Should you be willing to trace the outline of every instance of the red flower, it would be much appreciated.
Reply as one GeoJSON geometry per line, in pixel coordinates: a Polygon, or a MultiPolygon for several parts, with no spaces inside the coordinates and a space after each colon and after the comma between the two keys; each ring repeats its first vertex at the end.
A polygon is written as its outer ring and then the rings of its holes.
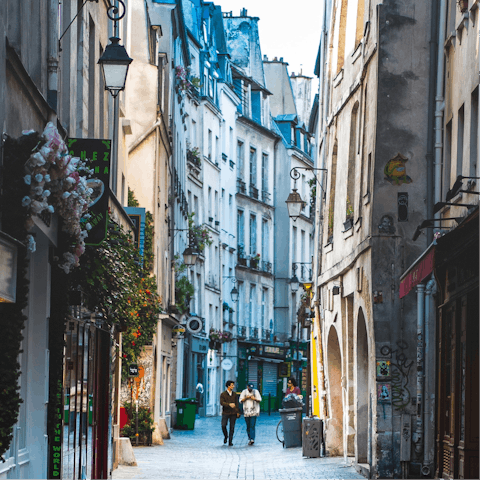
{"type": "Polygon", "coordinates": [[[134,341],[131,342],[132,346],[135,346],[136,345],[134,341]]]}

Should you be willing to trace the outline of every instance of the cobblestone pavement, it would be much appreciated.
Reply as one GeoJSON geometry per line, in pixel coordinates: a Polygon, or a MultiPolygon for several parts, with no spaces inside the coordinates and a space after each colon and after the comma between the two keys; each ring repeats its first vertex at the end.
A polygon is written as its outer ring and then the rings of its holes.
{"type": "Polygon", "coordinates": [[[113,472],[113,479],[243,479],[247,480],[268,479],[276,480],[291,479],[363,479],[350,464],[346,464],[343,457],[308,458],[302,457],[302,448],[283,448],[276,438],[276,426],[280,419],[279,413],[270,415],[262,414],[257,421],[255,445],[247,446],[248,440],[243,416],[237,422],[232,447],[223,444],[223,435],[221,431],[220,417],[196,418],[194,431],[173,430],[171,439],[165,440],[163,446],[133,447],[138,467],[121,466],[113,472]]]}

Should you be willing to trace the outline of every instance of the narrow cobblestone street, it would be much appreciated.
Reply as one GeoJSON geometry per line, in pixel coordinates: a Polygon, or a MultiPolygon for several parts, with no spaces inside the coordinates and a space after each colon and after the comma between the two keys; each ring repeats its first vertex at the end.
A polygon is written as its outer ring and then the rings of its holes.
{"type": "Polygon", "coordinates": [[[138,467],[121,466],[113,472],[113,479],[230,479],[344,479],[364,479],[350,464],[345,463],[343,457],[327,458],[303,458],[301,447],[284,449],[277,439],[275,431],[280,417],[278,413],[270,416],[262,414],[257,421],[255,445],[249,447],[243,416],[237,421],[232,448],[223,444],[223,436],[220,425],[220,417],[197,418],[194,431],[184,431],[174,430],[170,439],[165,441],[163,446],[139,447],[133,448],[138,467]]]}

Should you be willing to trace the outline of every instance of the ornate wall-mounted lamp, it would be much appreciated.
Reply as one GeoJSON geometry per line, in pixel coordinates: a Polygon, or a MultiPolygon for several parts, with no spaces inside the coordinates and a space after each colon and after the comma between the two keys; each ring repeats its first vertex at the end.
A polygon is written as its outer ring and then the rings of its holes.
{"type": "MultiPolygon", "coordinates": [[[[289,195],[286,201],[289,217],[296,221],[300,215],[305,203],[302,199],[296,188],[294,187],[292,192],[289,195]]],[[[291,178],[295,180],[295,184],[296,186],[296,181],[300,178],[300,174],[298,170],[304,170],[313,172],[318,171],[329,171],[326,169],[321,168],[301,167],[293,167],[290,172],[291,178]]],[[[324,200],[326,197],[326,192],[314,172],[314,177],[319,186],[321,187],[324,194],[324,200]]]]}

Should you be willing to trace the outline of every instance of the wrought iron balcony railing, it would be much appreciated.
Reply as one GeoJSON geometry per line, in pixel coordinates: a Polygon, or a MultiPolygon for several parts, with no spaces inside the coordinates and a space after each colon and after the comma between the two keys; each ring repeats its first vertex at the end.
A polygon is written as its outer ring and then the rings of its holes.
{"type": "Polygon", "coordinates": [[[246,195],[246,184],[241,178],[237,178],[237,193],[240,193],[246,195]]]}

